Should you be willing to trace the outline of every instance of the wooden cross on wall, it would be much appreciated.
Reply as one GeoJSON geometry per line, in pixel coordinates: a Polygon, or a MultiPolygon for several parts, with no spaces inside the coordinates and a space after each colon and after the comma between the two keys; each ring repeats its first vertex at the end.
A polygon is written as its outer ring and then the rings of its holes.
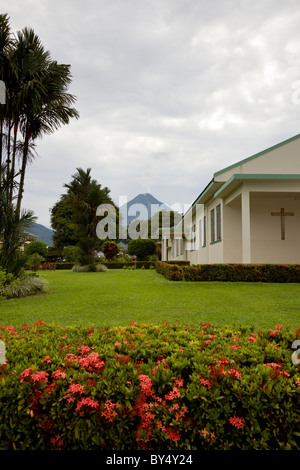
{"type": "Polygon", "coordinates": [[[285,240],[285,216],[294,216],[294,212],[286,212],[285,213],[284,208],[281,208],[280,212],[271,212],[271,215],[274,216],[280,216],[281,218],[281,240],[285,240]]]}

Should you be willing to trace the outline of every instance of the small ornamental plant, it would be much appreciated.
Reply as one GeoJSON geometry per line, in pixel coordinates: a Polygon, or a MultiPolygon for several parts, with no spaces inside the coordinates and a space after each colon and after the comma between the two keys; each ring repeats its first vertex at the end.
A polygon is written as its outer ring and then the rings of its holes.
{"type": "Polygon", "coordinates": [[[0,450],[254,450],[300,450],[300,357],[291,345],[300,339],[300,330],[294,331],[282,325],[275,325],[273,329],[257,331],[244,327],[221,327],[208,324],[169,324],[164,322],[159,325],[132,323],[125,327],[64,326],[48,324],[41,321],[19,327],[8,325],[0,327],[0,341],[5,344],[5,360],[0,365],[0,450]]]}

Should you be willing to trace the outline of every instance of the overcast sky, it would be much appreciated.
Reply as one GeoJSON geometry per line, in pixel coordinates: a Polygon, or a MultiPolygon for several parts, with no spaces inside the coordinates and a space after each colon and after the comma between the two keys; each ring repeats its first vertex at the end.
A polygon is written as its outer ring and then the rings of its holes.
{"type": "Polygon", "coordinates": [[[69,91],[77,96],[76,106],[81,118],[37,142],[38,159],[33,162],[27,173],[23,206],[34,211],[40,224],[50,226],[49,210],[65,191],[63,185],[69,182],[77,167],[91,168],[93,178],[110,189],[113,200],[118,204],[120,196],[131,200],[136,194],[149,192],[167,205],[192,203],[210,181],[214,172],[300,133],[300,0],[125,0],[1,0],[2,13],[9,14],[12,31],[32,27],[54,60],[71,65],[73,80],[69,91]]]}

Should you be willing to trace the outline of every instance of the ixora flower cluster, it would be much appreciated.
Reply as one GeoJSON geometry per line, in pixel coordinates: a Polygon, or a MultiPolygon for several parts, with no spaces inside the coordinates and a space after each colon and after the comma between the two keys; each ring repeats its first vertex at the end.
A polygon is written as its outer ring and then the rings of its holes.
{"type": "Polygon", "coordinates": [[[272,450],[300,448],[299,417],[300,389],[300,365],[291,361],[292,352],[291,344],[300,337],[300,333],[278,325],[274,329],[255,331],[245,328],[218,327],[205,323],[197,325],[174,324],[142,325],[134,322],[126,327],[67,327],[51,325],[39,321],[33,324],[16,327],[11,325],[0,327],[0,340],[6,345],[6,362],[0,366],[0,449],[109,450],[187,450],[210,449],[272,450]]]}

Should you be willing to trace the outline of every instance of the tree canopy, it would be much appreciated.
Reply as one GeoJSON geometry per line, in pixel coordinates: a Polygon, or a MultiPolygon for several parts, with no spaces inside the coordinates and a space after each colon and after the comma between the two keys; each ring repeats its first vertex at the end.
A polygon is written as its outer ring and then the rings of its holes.
{"type": "Polygon", "coordinates": [[[51,224],[54,231],[54,241],[57,246],[76,245],[80,247],[82,254],[82,263],[88,264],[92,262],[95,251],[100,251],[104,240],[100,240],[97,236],[96,231],[96,227],[99,221],[99,217],[97,217],[97,208],[103,204],[110,204],[115,207],[117,213],[119,213],[110,196],[110,190],[106,187],[102,187],[96,180],[91,177],[91,170],[89,167],[86,171],[81,168],[77,168],[77,173],[73,175],[70,183],[63,185],[68,190],[53,207],[51,211],[51,224]]]}

